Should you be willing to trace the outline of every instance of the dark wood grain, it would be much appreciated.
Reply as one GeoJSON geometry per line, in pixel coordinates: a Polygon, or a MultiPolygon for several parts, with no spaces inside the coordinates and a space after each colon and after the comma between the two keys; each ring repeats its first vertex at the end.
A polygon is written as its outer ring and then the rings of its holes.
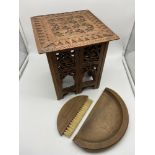
{"type": "Polygon", "coordinates": [[[59,52],[51,52],[46,53],[54,84],[57,96],[58,99],[62,99],[67,93],[71,92],[80,93],[83,89],[88,87],[97,88],[99,87],[101,77],[105,59],[108,47],[108,42],[105,43],[92,45],[90,46],[86,46],[69,50],[70,49],[59,52]],[[62,87],[63,83],[63,79],[68,75],[72,77],[73,77],[74,83],[71,87],[65,88],[62,87]],[[83,79],[86,73],[89,75],[87,76],[93,78],[91,79],[87,78],[89,79],[87,81],[83,81],[83,79]]]}
{"type": "Polygon", "coordinates": [[[83,10],[81,11],[77,11],[64,13],[45,15],[38,16],[32,17],[31,21],[37,47],[39,54],[46,53],[49,65],[55,88],[57,96],[57,99],[61,99],[67,94],[71,92],[77,93],[81,93],[84,88],[92,87],[93,88],[98,88],[100,83],[102,73],[108,47],[109,41],[116,40],[120,38],[114,33],[103,23],[95,16],[88,10],[83,10]],[[68,75],[73,79],[74,83],[67,87],[63,87],[64,80],[68,75]],[[88,75],[89,80],[83,81],[85,75],[88,75]]]}

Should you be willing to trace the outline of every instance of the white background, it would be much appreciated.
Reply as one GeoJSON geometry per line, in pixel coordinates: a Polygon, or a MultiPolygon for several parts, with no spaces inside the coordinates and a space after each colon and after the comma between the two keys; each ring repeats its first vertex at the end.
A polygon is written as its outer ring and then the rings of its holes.
{"type": "MultiPolygon", "coordinates": [[[[57,100],[47,60],[46,55],[40,55],[35,53],[31,53],[29,57],[29,62],[27,66],[23,75],[20,80],[20,101],[19,105],[20,109],[20,155],[49,155],[53,154],[60,155],[64,154],[71,155],[81,155],[90,154],[92,153],[86,152],[75,145],[72,140],[76,134],[86,117],[86,115],[82,121],[73,136],[69,139],[63,136],[60,136],[57,129],[57,119],[58,113],[67,100],[78,95],[88,95],[93,101],[93,106],[101,94],[106,87],[108,87],[116,91],[122,98],[126,104],[128,109],[129,115],[129,125],[126,133],[119,143],[118,143],[113,147],[108,149],[103,153],[106,155],[134,155],[134,96],[126,74],[122,61],[122,55],[123,49],[118,40],[113,42],[114,43],[110,43],[102,76],[100,86],[98,89],[87,89],[76,95],[73,92],[67,95],[61,100],[57,100]]],[[[101,152],[97,154],[103,154],[102,150],[101,152]]],[[[88,115],[91,109],[89,109],[88,115]]]]}
{"type": "Polygon", "coordinates": [[[57,116],[60,109],[67,100],[75,96],[75,94],[67,95],[63,100],[57,101],[55,94],[55,91],[51,77],[46,57],[45,55],[32,54],[37,52],[31,25],[30,17],[38,15],[65,12],[85,9],[89,9],[93,13],[115,32],[120,38],[120,40],[110,43],[103,74],[102,76],[100,88],[95,90],[87,90],[82,92],[82,94],[88,95],[93,99],[95,103],[105,87],[110,87],[120,94],[126,103],[129,111],[130,121],[127,132],[121,141],[114,147],[104,152],[106,155],[134,155],[134,97],[127,78],[122,62],[123,47],[125,47],[130,36],[134,21],[134,0],[119,0],[115,1],[111,0],[81,0],[77,1],[67,0],[48,0],[44,1],[40,0],[22,0],[20,3],[20,20],[26,36],[28,44],[28,47],[31,53],[29,57],[29,63],[20,81],[20,151],[20,155],[43,155],[58,154],[56,155],[67,154],[72,155],[73,153],[77,155],[86,154],[90,154],[78,148],[72,141],[72,139],[78,130],[78,128],[71,139],[67,139],[58,135],[56,124],[57,116]]]}
{"type": "MultiPolygon", "coordinates": [[[[155,154],[154,144],[155,130],[154,117],[155,119],[155,111],[154,113],[155,105],[154,91],[155,85],[155,74],[154,70],[155,62],[154,60],[155,56],[154,36],[155,32],[155,23],[154,18],[155,10],[154,8],[155,2],[151,0],[146,1],[136,1],[136,154],[138,155],[155,154]]],[[[15,155],[19,154],[19,90],[18,86],[19,80],[18,65],[19,38],[18,40],[19,30],[18,5],[18,1],[6,1],[1,2],[0,9],[1,27],[0,31],[1,37],[0,36],[1,48],[1,55],[0,68],[1,72],[0,81],[0,91],[1,95],[0,100],[0,144],[1,148],[0,150],[0,154],[7,155],[15,155]],[[11,22],[11,28],[9,27],[11,22]]]]}
{"type": "Polygon", "coordinates": [[[89,9],[93,13],[108,26],[121,38],[121,42],[123,46],[126,46],[128,40],[133,26],[134,20],[134,0],[75,0],[24,0],[20,0],[20,20],[22,25],[28,42],[29,50],[33,52],[34,52],[36,48],[35,45],[30,18],[33,16],[40,15],[65,12],[80,10],[85,9],[89,9]]]}

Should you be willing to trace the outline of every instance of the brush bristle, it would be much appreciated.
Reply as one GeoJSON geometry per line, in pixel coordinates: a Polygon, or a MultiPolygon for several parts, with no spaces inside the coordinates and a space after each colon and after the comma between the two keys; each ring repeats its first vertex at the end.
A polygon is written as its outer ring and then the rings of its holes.
{"type": "Polygon", "coordinates": [[[66,129],[64,133],[65,136],[70,137],[73,133],[76,128],[82,119],[84,115],[89,108],[92,102],[92,100],[88,99],[83,105],[80,110],[75,117],[70,123],[68,127],[66,129]]]}

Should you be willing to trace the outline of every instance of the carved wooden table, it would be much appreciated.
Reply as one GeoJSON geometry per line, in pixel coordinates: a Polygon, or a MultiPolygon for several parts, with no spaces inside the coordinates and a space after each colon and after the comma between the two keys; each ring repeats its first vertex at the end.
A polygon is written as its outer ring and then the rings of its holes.
{"type": "Polygon", "coordinates": [[[99,87],[101,77],[104,63],[108,47],[109,41],[116,40],[120,38],[115,34],[105,25],[88,10],[83,10],[79,11],[63,13],[47,15],[39,16],[32,17],[32,23],[34,35],[38,50],[40,54],[46,53],[56,92],[58,99],[61,99],[66,94],[70,92],[80,93],[83,89],[88,87],[97,88],[99,87]]]}

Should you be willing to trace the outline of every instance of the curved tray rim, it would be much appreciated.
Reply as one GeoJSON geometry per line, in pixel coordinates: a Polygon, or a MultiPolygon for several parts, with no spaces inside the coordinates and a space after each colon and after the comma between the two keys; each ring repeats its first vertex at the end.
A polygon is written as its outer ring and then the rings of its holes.
{"type": "Polygon", "coordinates": [[[75,136],[73,140],[75,144],[76,144],[80,147],[81,147],[85,149],[94,150],[105,149],[117,143],[124,135],[127,129],[129,121],[129,117],[127,108],[124,102],[120,96],[114,91],[112,89],[106,88],[105,87],[104,93],[105,91],[107,92],[113,96],[118,102],[120,105],[122,109],[123,118],[122,123],[119,129],[116,134],[112,137],[106,140],[98,142],[93,142],[85,141],[85,140],[78,137],[78,134],[75,136]]]}

